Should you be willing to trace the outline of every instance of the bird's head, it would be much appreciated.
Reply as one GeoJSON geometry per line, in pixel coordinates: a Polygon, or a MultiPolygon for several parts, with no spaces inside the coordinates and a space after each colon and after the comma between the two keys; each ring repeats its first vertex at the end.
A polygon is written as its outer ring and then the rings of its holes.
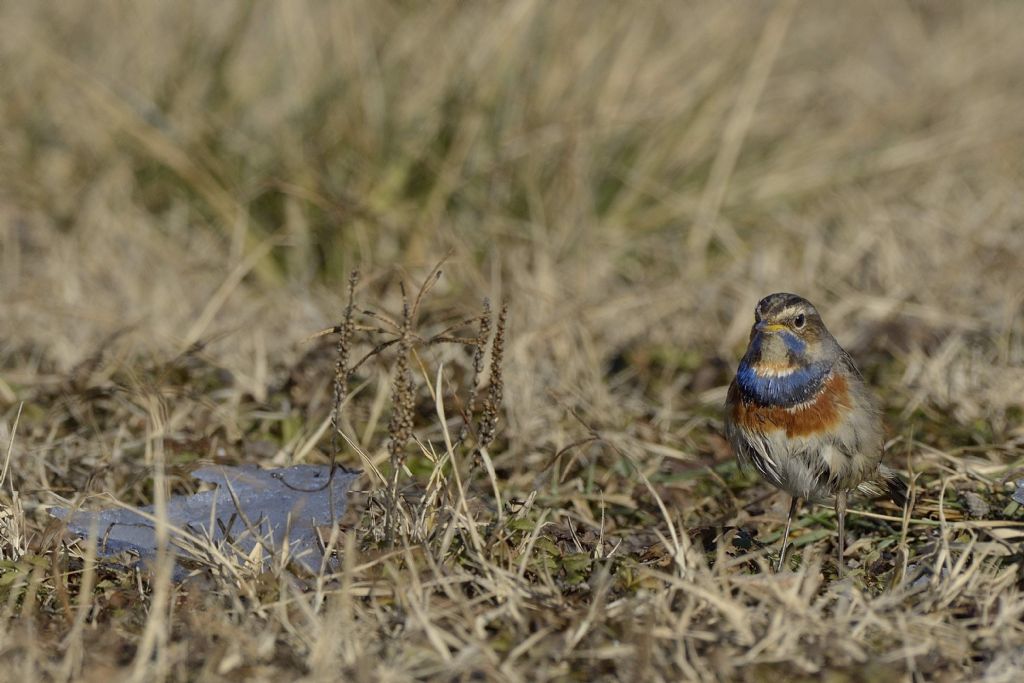
{"type": "Polygon", "coordinates": [[[812,364],[820,365],[833,362],[840,352],[838,344],[828,331],[815,307],[807,300],[797,295],[786,293],[776,293],[763,298],[755,307],[755,323],[752,329],[744,363],[762,376],[785,375],[812,364]]]}

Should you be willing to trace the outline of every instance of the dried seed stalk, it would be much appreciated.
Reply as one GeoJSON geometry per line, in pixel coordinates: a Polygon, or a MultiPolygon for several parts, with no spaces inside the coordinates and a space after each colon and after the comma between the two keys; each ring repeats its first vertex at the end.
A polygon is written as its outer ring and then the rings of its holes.
{"type": "Polygon", "coordinates": [[[489,299],[485,298],[483,302],[483,312],[479,319],[479,331],[474,343],[473,372],[470,382],[467,403],[463,416],[463,422],[458,435],[457,443],[462,445],[469,434],[470,422],[475,411],[478,391],[478,386],[484,367],[484,360],[487,341],[490,334],[492,313],[489,299]]]}
{"type": "Polygon", "coordinates": [[[330,474],[327,480],[320,486],[310,489],[294,486],[288,483],[283,477],[279,477],[284,485],[294,490],[312,493],[324,490],[332,485],[339,453],[340,418],[342,407],[348,395],[348,379],[355,368],[350,367],[351,346],[353,334],[356,327],[353,322],[354,302],[354,294],[359,278],[359,272],[355,269],[351,271],[348,283],[348,300],[341,323],[331,330],[339,334],[336,346],[337,355],[333,385],[333,399],[331,417],[332,428],[330,474]]]}
{"type": "Polygon", "coordinates": [[[503,398],[503,384],[502,365],[505,333],[508,309],[508,304],[504,302],[498,317],[491,349],[490,378],[487,395],[483,406],[479,429],[477,452],[492,443],[496,435],[497,421],[503,398]]]}
{"type": "Polygon", "coordinates": [[[337,356],[333,386],[333,402],[331,418],[332,432],[332,460],[337,458],[338,450],[338,438],[340,431],[340,418],[342,407],[348,395],[348,381],[350,374],[350,354],[353,332],[354,293],[359,277],[359,272],[355,269],[351,271],[348,283],[348,302],[344,312],[342,321],[338,329],[339,335],[336,348],[337,356]]]}
{"type": "Polygon", "coordinates": [[[411,332],[412,316],[403,284],[402,288],[403,312],[400,329],[391,398],[392,408],[388,426],[388,450],[392,473],[389,499],[387,525],[387,535],[389,542],[394,542],[399,504],[398,487],[399,473],[405,462],[405,447],[412,434],[413,426],[414,392],[412,376],[409,366],[409,357],[411,350],[411,332]]]}

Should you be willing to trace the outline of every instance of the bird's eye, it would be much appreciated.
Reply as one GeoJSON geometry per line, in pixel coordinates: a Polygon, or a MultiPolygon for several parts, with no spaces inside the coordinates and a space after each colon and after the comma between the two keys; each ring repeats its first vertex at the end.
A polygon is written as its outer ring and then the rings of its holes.
{"type": "Polygon", "coordinates": [[[795,328],[799,329],[804,327],[806,321],[804,314],[798,314],[794,319],[793,323],[795,328]]]}

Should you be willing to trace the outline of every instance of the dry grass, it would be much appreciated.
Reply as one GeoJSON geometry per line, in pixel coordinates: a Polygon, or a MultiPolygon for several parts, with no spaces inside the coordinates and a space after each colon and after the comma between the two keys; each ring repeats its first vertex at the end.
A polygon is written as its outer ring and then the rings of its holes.
{"type": "MultiPolygon", "coordinates": [[[[4,3],[0,9],[0,453],[11,447],[0,499],[0,657],[17,680],[819,680],[1015,680],[1024,666],[1022,510],[1008,498],[1008,481],[1024,476],[1024,201],[1023,6],[1011,2],[597,3],[352,2],[4,3]],[[832,513],[819,509],[800,520],[793,572],[767,572],[786,502],[733,463],[720,434],[720,405],[758,296],[781,289],[807,294],[860,363],[886,404],[891,464],[914,479],[915,508],[907,518],[885,501],[861,502],[852,516],[851,579],[834,581],[832,513]],[[190,489],[195,462],[326,463],[331,456],[332,396],[339,394],[339,461],[365,469],[355,507],[340,527],[341,573],[313,578],[240,566],[172,586],[165,562],[152,575],[96,563],[87,544],[70,545],[45,509],[63,499],[101,505],[100,493],[137,506],[190,489]],[[348,272],[357,267],[358,325],[373,326],[363,308],[398,322],[400,364],[392,347],[336,383],[336,338],[308,336],[346,319],[348,272]],[[412,345],[476,315],[482,298],[510,302],[502,364],[459,344],[412,345]],[[403,315],[400,281],[412,292],[449,250],[445,272],[414,315],[403,315]],[[462,430],[471,408],[494,415],[462,430]],[[502,388],[487,382],[501,367],[502,388]]],[[[493,340],[497,307],[488,326],[472,323],[449,334],[493,340]]],[[[357,335],[343,366],[350,368],[373,344],[357,335]]]]}

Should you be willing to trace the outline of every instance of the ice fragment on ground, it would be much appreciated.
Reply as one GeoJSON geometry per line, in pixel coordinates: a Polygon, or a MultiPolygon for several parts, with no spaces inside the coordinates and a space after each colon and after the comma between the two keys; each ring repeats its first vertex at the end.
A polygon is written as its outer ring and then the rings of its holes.
{"type": "Polygon", "coordinates": [[[1016,486],[1016,490],[1011,496],[1012,500],[1016,502],[1021,505],[1024,505],[1024,479],[1020,479],[1015,482],[1016,486]]]}
{"type": "MultiPolygon", "coordinates": [[[[256,465],[203,467],[191,475],[200,480],[217,484],[217,488],[188,496],[172,496],[166,504],[169,525],[189,533],[170,532],[178,556],[187,557],[202,553],[189,550],[192,544],[186,536],[208,538],[233,560],[245,560],[238,553],[250,554],[260,538],[264,546],[262,557],[269,560],[271,553],[280,553],[287,541],[288,555],[314,573],[318,572],[323,558],[317,526],[328,525],[346,510],[348,489],[361,473],[338,468],[329,487],[324,487],[330,475],[330,467],[323,465],[301,465],[271,470],[260,469],[256,465]]],[[[51,508],[51,515],[67,520],[70,532],[87,538],[95,520],[99,556],[108,557],[130,550],[145,559],[155,556],[157,548],[155,522],[142,513],[154,514],[154,507],[148,506],[137,511],[120,508],[76,512],[60,507],[51,508]]]]}

